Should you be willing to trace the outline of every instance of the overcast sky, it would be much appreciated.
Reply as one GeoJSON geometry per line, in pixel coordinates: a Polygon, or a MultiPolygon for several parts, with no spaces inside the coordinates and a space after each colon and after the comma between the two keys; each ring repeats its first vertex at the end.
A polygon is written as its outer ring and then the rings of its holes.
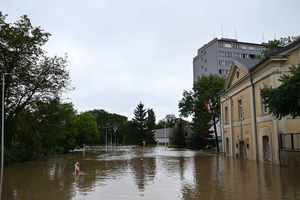
{"type": "Polygon", "coordinates": [[[238,41],[262,43],[262,32],[265,41],[291,35],[299,35],[300,5],[300,0],[250,0],[246,1],[238,0],[148,0],[8,0],[0,0],[0,10],[4,13],[9,15],[8,21],[15,21],[22,15],[27,14],[35,26],[40,26],[46,31],[52,34],[48,43],[45,47],[49,54],[62,56],[67,52],[70,60],[68,67],[75,90],[66,95],[79,112],[94,109],[102,109],[127,116],[131,119],[136,106],[140,101],[148,108],[153,108],[158,119],[162,119],[166,114],[178,114],[178,102],[181,98],[184,90],[191,90],[193,81],[192,70],[192,60],[201,46],[216,37],[220,38],[223,27],[223,37],[235,38],[235,28],[238,41]]]}

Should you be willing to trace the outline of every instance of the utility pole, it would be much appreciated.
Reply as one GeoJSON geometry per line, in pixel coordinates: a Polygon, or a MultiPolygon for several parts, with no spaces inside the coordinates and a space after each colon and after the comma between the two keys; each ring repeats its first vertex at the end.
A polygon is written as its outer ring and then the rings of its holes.
{"type": "Polygon", "coordinates": [[[2,71],[2,105],[1,112],[2,110],[1,121],[1,178],[0,185],[1,183],[0,192],[0,200],[1,198],[2,193],[3,179],[4,163],[4,115],[5,117],[4,112],[4,91],[5,87],[4,86],[5,82],[4,77],[5,79],[5,75],[2,71]]]}

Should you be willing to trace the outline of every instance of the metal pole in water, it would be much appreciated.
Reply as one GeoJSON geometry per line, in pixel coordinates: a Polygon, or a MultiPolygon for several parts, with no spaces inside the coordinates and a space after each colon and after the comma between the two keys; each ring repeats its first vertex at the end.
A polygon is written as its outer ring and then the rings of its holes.
{"type": "Polygon", "coordinates": [[[0,198],[1,200],[2,193],[3,177],[4,161],[4,84],[5,82],[4,77],[4,73],[2,73],[2,108],[1,125],[1,139],[2,137],[1,144],[1,180],[0,184],[1,182],[0,191],[0,198]]]}
{"type": "Polygon", "coordinates": [[[107,147],[107,127],[105,127],[106,129],[106,149],[107,147]]]}
{"type": "Polygon", "coordinates": [[[111,146],[112,148],[113,140],[113,132],[111,132],[111,146]]]}
{"type": "Polygon", "coordinates": [[[165,147],[166,145],[166,123],[165,125],[165,147]]]}

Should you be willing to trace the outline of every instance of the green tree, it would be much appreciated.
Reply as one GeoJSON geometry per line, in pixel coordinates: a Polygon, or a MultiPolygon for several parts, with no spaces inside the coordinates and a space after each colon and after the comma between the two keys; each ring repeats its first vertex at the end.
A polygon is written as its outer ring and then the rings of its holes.
{"type": "Polygon", "coordinates": [[[123,135],[122,140],[124,144],[135,145],[140,144],[139,138],[139,134],[137,130],[133,121],[128,121],[127,123],[126,121],[124,128],[122,129],[123,135]]]}
{"type": "Polygon", "coordinates": [[[88,112],[86,112],[79,114],[77,117],[75,125],[77,131],[76,144],[82,147],[85,143],[85,145],[95,144],[99,144],[99,131],[97,125],[96,119],[92,114],[88,112]]]}
{"type": "Polygon", "coordinates": [[[73,108],[73,105],[69,103],[61,103],[59,99],[54,99],[48,102],[37,102],[30,107],[22,110],[16,117],[10,125],[12,126],[7,129],[13,133],[9,134],[14,136],[10,139],[14,142],[11,145],[6,147],[6,162],[10,163],[30,160],[55,153],[65,153],[74,148],[75,144],[76,131],[74,127],[76,112],[73,108]]]}
{"type": "Polygon", "coordinates": [[[179,148],[182,148],[186,146],[186,136],[185,125],[184,120],[180,119],[179,118],[178,122],[175,127],[175,131],[173,136],[171,140],[174,145],[179,148]]]}
{"type": "Polygon", "coordinates": [[[280,119],[283,117],[290,115],[294,118],[300,116],[300,64],[298,67],[294,66],[290,68],[291,75],[283,75],[279,80],[283,83],[279,87],[275,88],[265,88],[261,89],[261,94],[264,102],[267,106],[270,111],[275,117],[280,119]]]}
{"type": "MultiPolygon", "coordinates": [[[[70,78],[69,73],[66,69],[67,62],[65,57],[48,57],[42,47],[45,45],[49,38],[50,34],[44,31],[39,27],[34,27],[31,23],[29,18],[25,15],[20,18],[16,23],[8,23],[5,21],[7,16],[0,12],[0,65],[1,73],[18,73],[14,75],[10,74],[5,76],[5,100],[6,116],[5,120],[7,124],[11,123],[14,119],[25,107],[33,104],[36,102],[47,102],[52,99],[58,98],[64,91],[70,89],[70,78]]],[[[10,144],[14,141],[11,140],[5,140],[10,144]]],[[[9,135],[8,139],[14,137],[9,135]]]]}
{"type": "Polygon", "coordinates": [[[134,126],[137,131],[138,135],[138,140],[141,145],[145,140],[146,142],[146,135],[147,123],[147,119],[146,115],[147,115],[146,109],[144,109],[144,105],[140,102],[137,106],[135,110],[134,111],[134,117],[132,121],[133,121],[134,126]]]}
{"type": "Polygon", "coordinates": [[[167,114],[164,119],[159,120],[156,126],[157,129],[168,127],[166,128],[173,128],[175,126],[177,119],[175,115],[173,114],[167,114]]]}
{"type": "Polygon", "coordinates": [[[117,129],[115,133],[114,133],[117,138],[118,141],[121,142],[123,141],[123,137],[126,131],[125,129],[126,129],[127,118],[128,117],[113,113],[110,113],[102,109],[98,110],[94,109],[96,110],[89,111],[95,118],[96,116],[97,126],[101,134],[100,135],[100,143],[103,144],[105,143],[106,132],[107,130],[108,134],[112,134],[114,131],[113,132],[113,127],[116,127],[117,129]]]}
{"type": "Polygon", "coordinates": [[[273,53],[281,48],[282,48],[290,44],[298,39],[299,39],[299,37],[289,36],[288,37],[284,37],[277,40],[277,39],[272,40],[268,41],[265,45],[265,48],[262,53],[262,56],[265,57],[273,53]]]}
{"type": "MultiPolygon", "coordinates": [[[[204,143],[205,139],[209,134],[208,129],[209,131],[210,126],[214,126],[214,131],[217,144],[217,149],[219,152],[216,124],[218,123],[220,114],[220,102],[218,94],[224,87],[225,82],[223,78],[217,75],[209,75],[201,78],[201,79],[194,83],[193,91],[184,91],[182,100],[179,103],[179,107],[180,115],[184,117],[193,116],[193,127],[195,139],[202,141],[199,145],[203,148],[206,144],[204,143]]],[[[197,144],[197,141],[193,141],[193,143],[197,144]]]]}
{"type": "Polygon", "coordinates": [[[148,109],[147,112],[147,121],[146,126],[147,124],[146,140],[146,144],[156,144],[155,136],[154,135],[154,130],[156,125],[155,121],[156,123],[156,117],[154,112],[153,109],[148,109]]]}

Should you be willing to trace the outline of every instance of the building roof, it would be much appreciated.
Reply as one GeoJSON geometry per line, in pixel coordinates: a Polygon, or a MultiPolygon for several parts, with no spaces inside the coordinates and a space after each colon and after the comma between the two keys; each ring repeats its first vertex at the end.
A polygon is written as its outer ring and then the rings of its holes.
{"type": "Polygon", "coordinates": [[[276,51],[265,57],[260,61],[253,67],[251,68],[253,68],[257,66],[261,63],[273,57],[278,56],[284,56],[284,54],[291,50],[295,47],[299,46],[300,44],[300,37],[299,39],[292,43],[284,47],[280,48],[276,51]]]}
{"type": "Polygon", "coordinates": [[[219,41],[223,41],[234,42],[238,43],[243,44],[255,45],[264,46],[263,42],[262,44],[257,43],[245,42],[239,41],[236,39],[224,38],[220,38],[222,39],[216,39],[219,41]]]}
{"type": "Polygon", "coordinates": [[[300,43],[300,37],[299,39],[292,43],[284,47],[279,48],[279,49],[268,56],[267,57],[279,55],[282,53],[291,49],[294,47],[298,46],[300,43]]]}
{"type": "Polygon", "coordinates": [[[198,51],[197,55],[192,59],[195,60],[199,57],[199,53],[198,55],[200,49],[209,47],[211,45],[215,42],[218,41],[231,42],[243,44],[253,45],[260,46],[264,46],[264,44],[255,43],[245,42],[238,41],[237,39],[223,38],[218,39],[217,37],[215,38],[209,42],[203,45],[198,49],[198,51]]]}
{"type": "Polygon", "coordinates": [[[249,72],[250,68],[251,69],[263,59],[254,59],[238,58],[240,59],[236,59],[233,61],[247,72],[249,72]]]}

